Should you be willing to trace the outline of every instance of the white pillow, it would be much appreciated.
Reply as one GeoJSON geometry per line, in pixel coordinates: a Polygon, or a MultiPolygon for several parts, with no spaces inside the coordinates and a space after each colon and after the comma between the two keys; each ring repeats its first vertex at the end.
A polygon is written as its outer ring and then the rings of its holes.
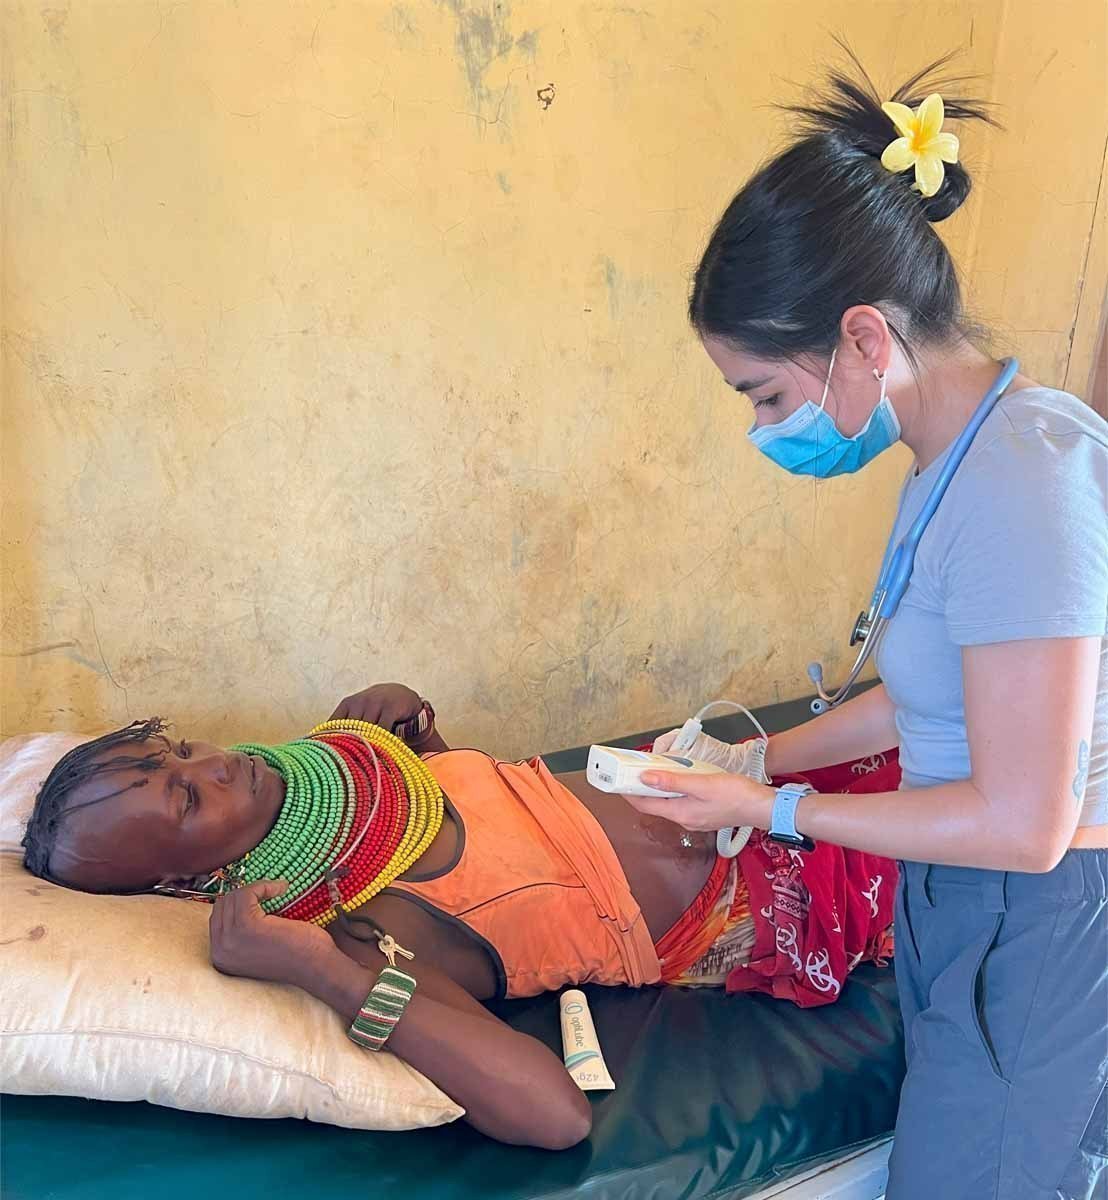
{"type": "Polygon", "coordinates": [[[13,737],[0,744],[0,1090],[22,1094],[63,1094],[110,1100],[142,1100],[182,1109],[248,1117],[298,1117],[351,1128],[399,1130],[448,1123],[464,1111],[418,1072],[388,1053],[371,1054],[350,1043],[339,1017],[315,999],[292,987],[220,976],[208,963],[207,905],[159,897],[118,897],[83,894],[40,881],[23,868],[19,844],[37,789],[58,757],[85,739],[61,733],[13,737]]]}

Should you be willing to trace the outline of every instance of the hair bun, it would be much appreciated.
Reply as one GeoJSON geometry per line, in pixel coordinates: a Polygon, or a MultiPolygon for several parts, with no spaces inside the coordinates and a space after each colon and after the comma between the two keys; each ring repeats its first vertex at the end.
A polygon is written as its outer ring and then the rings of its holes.
{"type": "MultiPolygon", "coordinates": [[[[824,89],[805,103],[784,106],[800,118],[801,131],[807,135],[831,136],[878,160],[900,132],[882,109],[882,97],[857,57],[843,41],[838,43],[850,59],[857,77],[840,70],[830,71],[824,89]]],[[[954,55],[948,54],[916,73],[887,98],[916,109],[931,92],[941,93],[947,120],[980,120],[996,126],[987,103],[958,95],[959,90],[972,80],[943,71],[954,55]]],[[[929,198],[913,193],[926,219],[934,224],[947,218],[959,208],[971,191],[971,177],[961,162],[945,164],[944,181],[938,192],[929,198]]],[[[914,169],[892,174],[881,168],[881,174],[912,188],[915,182],[914,169]]]]}
{"type": "MultiPolygon", "coordinates": [[[[970,175],[960,163],[946,163],[943,182],[937,193],[929,197],[918,196],[926,219],[933,223],[941,222],[954,213],[963,203],[972,189],[972,181],[970,175]]],[[[910,184],[914,181],[914,172],[904,172],[900,177],[910,184]]]]}

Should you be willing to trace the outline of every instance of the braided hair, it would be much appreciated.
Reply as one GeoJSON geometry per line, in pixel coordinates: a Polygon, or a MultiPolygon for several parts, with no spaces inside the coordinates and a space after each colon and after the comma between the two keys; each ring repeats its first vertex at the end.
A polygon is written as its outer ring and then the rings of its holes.
{"type": "Polygon", "coordinates": [[[153,748],[144,753],[120,754],[105,758],[106,753],[119,747],[140,747],[164,731],[166,724],[162,718],[154,717],[143,721],[135,721],[127,726],[77,746],[61,758],[51,771],[38,793],[22,842],[25,867],[39,878],[66,886],[71,886],[51,874],[49,864],[61,821],[74,812],[122,794],[130,789],[145,786],[148,779],[139,778],[99,798],[68,806],[67,801],[74,789],[94,778],[135,769],[150,773],[164,764],[166,747],[153,748]]]}

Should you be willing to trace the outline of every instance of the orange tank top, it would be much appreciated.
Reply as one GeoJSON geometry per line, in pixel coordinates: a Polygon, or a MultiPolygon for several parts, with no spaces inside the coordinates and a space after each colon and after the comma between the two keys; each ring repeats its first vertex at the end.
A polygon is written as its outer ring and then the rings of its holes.
{"type": "Polygon", "coordinates": [[[539,758],[526,763],[503,763],[477,750],[453,750],[430,756],[425,760],[452,804],[459,825],[460,851],[454,864],[434,878],[393,882],[389,890],[410,896],[463,923],[490,953],[502,980],[501,994],[512,997],[533,995],[587,982],[639,986],[659,981],[660,967],[650,934],[616,855],[597,821],[571,792],[558,782],[539,758]]]}

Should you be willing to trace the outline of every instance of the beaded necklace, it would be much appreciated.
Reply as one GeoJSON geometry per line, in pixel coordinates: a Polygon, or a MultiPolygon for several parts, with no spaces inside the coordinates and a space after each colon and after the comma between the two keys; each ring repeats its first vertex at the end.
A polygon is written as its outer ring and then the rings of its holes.
{"type": "Polygon", "coordinates": [[[327,721],[313,729],[308,737],[275,747],[245,742],[232,749],[261,758],[285,779],[285,800],[273,828],[256,848],[215,874],[203,888],[211,894],[264,879],[283,878],[289,883],[284,895],[260,902],[264,911],[326,927],[343,910],[355,909],[380,892],[418,860],[438,834],[443,818],[443,792],[425,764],[407,745],[386,730],[360,720],[327,721]]]}

